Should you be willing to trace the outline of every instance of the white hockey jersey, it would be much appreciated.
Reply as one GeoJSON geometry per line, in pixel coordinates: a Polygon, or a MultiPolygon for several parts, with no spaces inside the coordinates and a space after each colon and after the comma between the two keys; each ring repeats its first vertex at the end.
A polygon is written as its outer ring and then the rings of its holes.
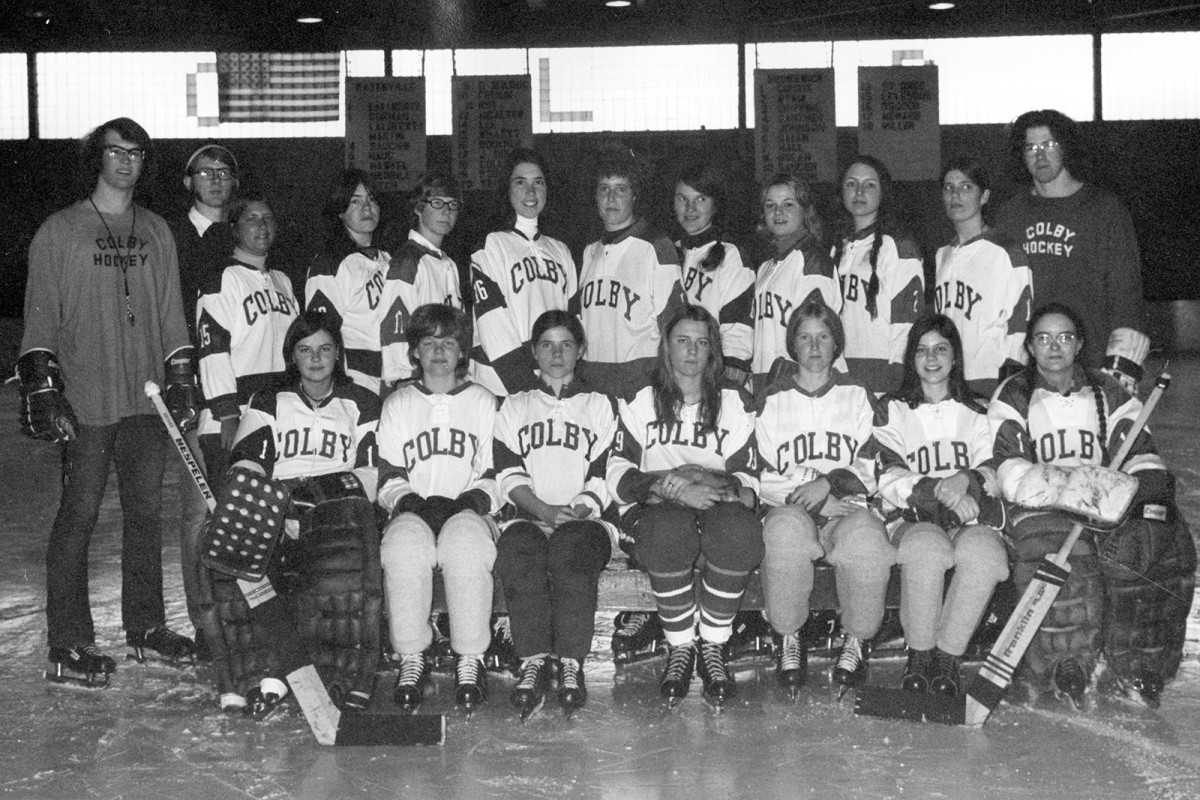
{"type": "Polygon", "coordinates": [[[710,228],[696,237],[687,237],[679,243],[683,262],[683,289],[690,304],[704,307],[720,324],[722,352],[726,364],[748,372],[753,354],[753,308],[755,281],[755,273],[743,263],[740,252],[735,245],[725,242],[719,243],[725,253],[722,263],[712,272],[706,271],[699,265],[717,244],[715,231],[710,228]]]}
{"type": "Polygon", "coordinates": [[[443,304],[462,309],[463,301],[458,268],[454,261],[415,231],[410,231],[407,241],[392,254],[383,290],[383,305],[385,309],[380,336],[382,355],[382,380],[388,384],[410,378],[415,370],[409,358],[409,348],[406,337],[408,320],[415,309],[424,304],[443,304]]]}
{"type": "Polygon", "coordinates": [[[803,240],[780,258],[766,260],[759,269],[754,290],[753,315],[754,331],[753,335],[754,347],[751,371],[756,376],[766,375],[777,358],[788,358],[786,338],[787,325],[793,311],[812,296],[819,295],[827,306],[836,312],[842,309],[842,299],[835,268],[831,261],[814,242],[803,240]]]}
{"type": "Polygon", "coordinates": [[[376,393],[380,393],[381,361],[381,329],[387,309],[384,303],[384,285],[389,266],[388,253],[373,247],[354,249],[348,238],[344,250],[317,254],[310,266],[305,286],[306,309],[338,313],[342,319],[342,333],[346,354],[346,373],[358,384],[376,393]]]}

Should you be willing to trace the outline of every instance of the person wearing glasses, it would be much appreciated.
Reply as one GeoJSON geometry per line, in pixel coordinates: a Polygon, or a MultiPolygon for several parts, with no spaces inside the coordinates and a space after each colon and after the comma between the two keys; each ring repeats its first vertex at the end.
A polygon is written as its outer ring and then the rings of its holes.
{"type": "Polygon", "coordinates": [[[431,172],[421,178],[410,197],[414,222],[404,241],[386,243],[391,259],[383,292],[383,316],[380,331],[383,382],[391,387],[414,378],[414,367],[406,331],[410,316],[418,307],[428,304],[440,304],[459,309],[464,307],[458,265],[444,250],[444,241],[455,228],[463,203],[456,182],[449,176],[431,172]]]}
{"type": "Polygon", "coordinates": [[[193,641],[167,627],[163,599],[161,489],[169,446],[164,428],[143,388],[148,380],[165,385],[165,401],[182,428],[194,427],[198,400],[191,345],[182,306],[175,241],[164,219],[134,202],[135,189],[151,159],[151,140],[145,129],[131,118],[115,118],[97,127],[83,140],[80,165],[86,192],[83,199],[49,216],[30,244],[23,335],[17,367],[21,396],[21,427],[28,437],[62,443],[63,486],[60,505],[50,532],[46,560],[49,680],[102,687],[116,668],[115,660],[97,648],[88,590],[89,543],[96,526],[110,468],[115,462],[122,515],[122,622],[132,657],[176,660],[193,656],[193,641]]]}
{"type": "Polygon", "coordinates": [[[1004,204],[997,215],[997,227],[1021,243],[1030,261],[1034,292],[1039,304],[1051,302],[1075,303],[1083,321],[1087,357],[1095,364],[1105,352],[1102,368],[1114,373],[1128,391],[1135,391],[1149,343],[1143,301],[1140,258],[1135,229],[1127,209],[1115,195],[1083,179],[1086,154],[1078,124],[1056,110],[1036,110],[1018,116],[1009,129],[1010,149],[1032,179],[1031,186],[1004,204]]]}
{"type": "MultiPolygon", "coordinates": [[[[1040,306],[1032,315],[1025,344],[1031,360],[1028,367],[1001,383],[987,409],[993,452],[989,465],[996,469],[1003,498],[1009,504],[1007,534],[1015,552],[1014,579],[1018,593],[1026,590],[1043,557],[1059,550],[1074,522],[1061,512],[1047,511],[1041,497],[1054,497],[1075,468],[1092,465],[1118,467],[1108,463],[1141,410],[1143,404],[1106,373],[1088,368],[1085,357],[1087,336],[1081,316],[1069,306],[1055,302],[1040,306]]],[[[1068,557],[1069,575],[1026,654],[1017,678],[1032,698],[1048,690],[1075,707],[1085,703],[1092,684],[1106,614],[1104,574],[1122,570],[1123,554],[1141,549],[1138,532],[1122,541],[1120,528],[1109,537],[1085,531],[1068,557]]],[[[1149,431],[1143,431],[1122,468],[1139,480],[1130,519],[1174,508],[1174,483],[1150,441],[1149,431]]],[[[1118,627],[1126,634],[1118,649],[1128,651],[1127,644],[1163,644],[1136,636],[1137,623],[1149,627],[1155,614],[1138,614],[1137,602],[1120,602],[1128,616],[1118,627]]],[[[1154,655],[1144,661],[1148,672],[1141,677],[1161,684],[1179,666],[1159,663],[1154,655]]],[[[1161,566],[1151,557],[1141,566],[1134,557],[1135,576],[1156,571],[1161,566]]]]}

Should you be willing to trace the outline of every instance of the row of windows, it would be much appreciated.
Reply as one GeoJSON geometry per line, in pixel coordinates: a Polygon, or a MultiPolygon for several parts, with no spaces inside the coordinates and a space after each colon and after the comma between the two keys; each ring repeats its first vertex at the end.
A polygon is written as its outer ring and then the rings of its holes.
{"type": "MultiPolygon", "coordinates": [[[[394,76],[425,76],[427,132],[431,135],[451,134],[451,75],[530,74],[534,133],[612,131],[725,129],[738,127],[737,45],[682,45],[637,47],[392,51],[394,76]]],[[[1054,107],[1081,121],[1093,119],[1093,49],[1089,35],[1065,36],[746,44],[747,125],[754,125],[753,69],[834,67],[838,126],[857,126],[857,67],[934,62],[939,67],[940,119],[943,124],[1004,123],[1029,108],[1054,107]]],[[[45,53],[35,56],[39,131],[41,138],[77,138],[100,120],[122,115],[138,119],[154,136],[172,138],[341,137],[345,121],[290,123],[221,122],[218,114],[216,53],[45,53]]],[[[1200,118],[1200,84],[1185,76],[1200,74],[1200,33],[1104,34],[1101,47],[1104,117],[1111,120],[1200,118]]],[[[24,54],[0,54],[0,138],[23,139],[29,135],[27,58],[24,54]]],[[[375,77],[385,75],[384,51],[345,51],[341,60],[342,77],[375,77]]]]}

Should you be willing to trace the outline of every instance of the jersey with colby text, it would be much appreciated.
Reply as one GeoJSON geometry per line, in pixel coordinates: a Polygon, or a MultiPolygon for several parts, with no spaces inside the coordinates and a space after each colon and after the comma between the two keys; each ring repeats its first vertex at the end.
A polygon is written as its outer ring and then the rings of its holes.
{"type": "Polygon", "coordinates": [[[700,265],[717,243],[714,229],[710,228],[695,237],[686,237],[680,242],[683,264],[683,288],[689,303],[703,307],[719,322],[723,357],[726,365],[748,372],[753,354],[753,309],[755,273],[743,263],[739,250],[735,245],[725,242],[719,244],[724,250],[723,262],[712,271],[705,271],[700,265]]]}
{"type": "Polygon", "coordinates": [[[306,309],[338,313],[342,319],[342,333],[346,355],[346,371],[353,381],[379,395],[380,390],[381,360],[381,328],[386,308],[384,304],[384,285],[389,263],[388,253],[373,247],[355,249],[348,238],[342,251],[318,254],[310,267],[305,287],[306,309]]]}
{"type": "Polygon", "coordinates": [[[759,268],[754,291],[753,315],[754,329],[754,350],[751,371],[756,376],[765,375],[777,358],[787,358],[786,328],[792,312],[808,299],[819,296],[829,308],[839,313],[842,307],[842,299],[835,268],[830,259],[812,241],[803,240],[781,257],[765,261],[759,268]]]}
{"type": "Polygon", "coordinates": [[[393,253],[384,286],[384,313],[380,334],[382,354],[382,379],[389,383],[410,378],[414,370],[409,354],[406,331],[409,318],[415,309],[425,304],[442,304],[462,309],[463,303],[458,269],[456,263],[416,231],[410,231],[407,241],[393,253]]]}

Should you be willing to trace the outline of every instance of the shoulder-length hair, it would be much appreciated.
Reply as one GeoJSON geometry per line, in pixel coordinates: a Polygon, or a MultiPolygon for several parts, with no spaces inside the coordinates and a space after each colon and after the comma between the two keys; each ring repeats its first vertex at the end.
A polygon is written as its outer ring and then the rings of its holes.
{"type": "Polygon", "coordinates": [[[463,378],[467,372],[472,336],[471,320],[463,311],[452,306],[434,303],[420,306],[413,313],[409,320],[405,335],[409,348],[409,359],[414,368],[413,376],[418,380],[424,377],[418,354],[418,347],[421,340],[426,337],[439,337],[452,336],[458,344],[460,351],[456,372],[456,377],[463,378]]]}
{"type": "Polygon", "coordinates": [[[309,310],[300,314],[290,325],[285,335],[282,350],[283,359],[286,365],[285,381],[288,386],[296,385],[302,378],[294,357],[294,350],[299,342],[321,331],[329,334],[337,350],[333,373],[333,379],[335,384],[352,382],[345,371],[344,360],[345,351],[342,330],[342,317],[336,312],[328,312],[316,310],[309,310]]]}
{"type": "Polygon", "coordinates": [[[139,123],[129,117],[120,117],[102,123],[87,134],[81,142],[79,154],[80,160],[80,179],[86,194],[94,190],[103,166],[104,151],[107,146],[106,135],[109,131],[117,134],[121,139],[132,142],[143,151],[142,170],[139,176],[139,183],[145,183],[153,160],[153,145],[150,135],[139,123]]]}
{"type": "Polygon", "coordinates": [[[981,400],[968,388],[964,371],[964,353],[961,336],[950,318],[942,314],[926,313],[914,322],[909,333],[903,358],[903,373],[899,386],[891,395],[908,404],[910,408],[915,408],[925,400],[919,373],[916,364],[917,349],[923,336],[933,330],[948,341],[952,350],[953,361],[948,378],[947,386],[949,397],[984,412],[981,400]]]}
{"type": "Polygon", "coordinates": [[[786,338],[785,344],[787,353],[792,360],[799,362],[798,352],[795,345],[795,340],[800,327],[805,319],[816,319],[824,323],[830,331],[834,341],[834,361],[844,352],[846,339],[843,324],[838,314],[824,302],[823,297],[817,296],[803,303],[794,311],[789,319],[785,334],[786,338]]]}
{"type": "Polygon", "coordinates": [[[777,173],[764,183],[760,195],[760,209],[765,202],[769,189],[778,185],[786,186],[792,189],[801,208],[801,227],[804,234],[802,239],[811,239],[818,247],[824,239],[824,225],[816,208],[810,187],[798,176],[788,173],[777,173]]]}
{"type": "Polygon", "coordinates": [[[723,173],[711,164],[696,162],[684,166],[677,174],[675,184],[684,184],[695,191],[712,199],[714,211],[712,226],[716,241],[699,264],[700,269],[705,272],[715,271],[724,261],[726,250],[724,246],[722,233],[724,212],[729,195],[727,181],[723,173]]]}
{"type": "Polygon", "coordinates": [[[698,417],[702,432],[715,431],[720,412],[721,398],[719,380],[724,371],[719,322],[706,310],[700,306],[688,304],[684,306],[669,319],[663,327],[663,335],[659,344],[659,358],[652,376],[651,384],[653,388],[656,418],[660,423],[673,424],[679,421],[679,413],[683,404],[683,395],[675,376],[670,357],[670,339],[674,330],[683,321],[701,322],[706,326],[710,347],[710,358],[701,377],[701,397],[698,417]]]}
{"type": "MultiPolygon", "coordinates": [[[[894,185],[890,171],[880,159],[870,155],[858,155],[842,170],[839,185],[839,197],[847,174],[852,167],[859,164],[870,167],[878,174],[881,192],[881,199],[877,214],[875,226],[876,232],[867,258],[872,272],[865,289],[865,305],[870,316],[873,320],[878,315],[877,298],[881,286],[877,273],[878,259],[884,233],[896,236],[896,226],[894,216],[894,185]]],[[[839,265],[847,244],[856,234],[852,216],[843,204],[841,211],[838,215],[837,233],[833,258],[835,266],[839,265]]]]}
{"type": "Polygon", "coordinates": [[[1008,141],[1014,172],[1022,180],[1028,180],[1029,174],[1026,167],[1023,150],[1027,131],[1032,128],[1045,127],[1049,130],[1052,139],[1058,143],[1063,166],[1074,177],[1080,180],[1087,171],[1088,165],[1080,127],[1075,121],[1063,113],[1053,109],[1030,110],[1017,117],[1008,128],[1008,141]]]}
{"type": "Polygon", "coordinates": [[[326,246],[330,248],[344,247],[348,244],[355,246],[340,216],[347,211],[351,199],[361,184],[371,197],[377,198],[374,185],[368,173],[360,169],[352,168],[343,171],[338,180],[329,190],[326,196],[321,214],[326,246]]]}

